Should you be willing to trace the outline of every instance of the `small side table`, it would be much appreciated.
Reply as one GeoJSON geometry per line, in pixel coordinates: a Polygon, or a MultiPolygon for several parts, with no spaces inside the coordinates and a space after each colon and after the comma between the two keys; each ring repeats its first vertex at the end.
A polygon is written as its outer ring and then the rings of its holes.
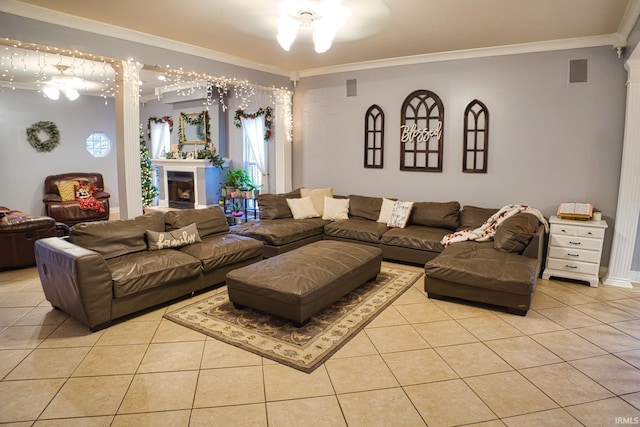
{"type": "Polygon", "coordinates": [[[590,220],[583,221],[562,219],[557,216],[550,216],[550,231],[547,258],[542,278],[547,279],[553,276],[589,282],[591,287],[597,287],[599,283],[599,271],[605,231],[608,226],[605,220],[596,221],[590,220]]]}

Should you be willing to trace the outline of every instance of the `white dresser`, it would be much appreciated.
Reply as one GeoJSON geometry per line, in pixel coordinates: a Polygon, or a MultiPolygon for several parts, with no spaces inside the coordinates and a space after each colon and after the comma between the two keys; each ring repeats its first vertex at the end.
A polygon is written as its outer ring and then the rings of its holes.
{"type": "Polygon", "coordinates": [[[595,221],[565,220],[555,216],[550,216],[550,230],[548,250],[545,269],[542,276],[543,279],[548,279],[552,276],[587,281],[593,287],[597,287],[599,282],[599,270],[605,232],[607,225],[605,220],[595,221]]]}

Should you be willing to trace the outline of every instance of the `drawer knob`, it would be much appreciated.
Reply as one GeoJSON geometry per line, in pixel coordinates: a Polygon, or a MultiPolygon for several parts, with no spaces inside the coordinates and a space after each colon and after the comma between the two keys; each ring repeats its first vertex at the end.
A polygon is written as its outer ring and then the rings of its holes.
{"type": "Polygon", "coordinates": [[[570,244],[575,245],[580,245],[581,243],[582,242],[577,242],[569,241],[570,244]]]}
{"type": "Polygon", "coordinates": [[[566,230],[564,229],[560,230],[564,233],[566,233],[566,230]]]}
{"type": "Polygon", "coordinates": [[[587,234],[592,235],[592,232],[589,231],[587,234]]]}
{"type": "Polygon", "coordinates": [[[577,266],[565,265],[565,268],[577,269],[578,268],[577,266]]]}
{"type": "Polygon", "coordinates": [[[567,253],[567,256],[575,257],[579,257],[581,255],[577,254],[567,253]]]}

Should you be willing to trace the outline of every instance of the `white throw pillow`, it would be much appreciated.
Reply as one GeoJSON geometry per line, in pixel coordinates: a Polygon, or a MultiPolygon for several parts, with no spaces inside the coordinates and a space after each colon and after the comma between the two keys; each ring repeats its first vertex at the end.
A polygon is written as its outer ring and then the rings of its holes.
{"type": "Polygon", "coordinates": [[[322,219],[327,220],[335,221],[337,220],[348,219],[349,199],[337,199],[325,196],[324,199],[324,209],[322,219]]]}
{"type": "Polygon", "coordinates": [[[293,215],[294,219],[304,219],[308,218],[321,217],[314,207],[311,197],[307,195],[307,197],[296,198],[290,199],[286,199],[288,205],[293,215]]]}
{"type": "Polygon", "coordinates": [[[310,196],[314,207],[317,212],[318,212],[319,216],[323,216],[324,202],[324,197],[333,197],[333,188],[331,187],[329,188],[315,189],[303,188],[302,187],[300,191],[301,197],[305,197],[310,196]]]}
{"type": "Polygon", "coordinates": [[[386,199],[388,198],[383,198],[380,214],[377,222],[387,224],[391,217],[393,210],[395,202],[394,200],[386,199]]]}
{"type": "Polygon", "coordinates": [[[407,224],[414,202],[404,201],[396,201],[394,204],[394,208],[388,223],[387,222],[387,226],[391,227],[400,228],[405,228],[407,224]]]}

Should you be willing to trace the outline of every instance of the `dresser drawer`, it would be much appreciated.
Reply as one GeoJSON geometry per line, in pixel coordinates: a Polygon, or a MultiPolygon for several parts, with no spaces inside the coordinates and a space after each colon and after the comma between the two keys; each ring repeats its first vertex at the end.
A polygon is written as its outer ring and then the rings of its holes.
{"type": "Polygon", "coordinates": [[[590,227],[574,225],[552,224],[550,227],[551,234],[570,236],[578,236],[585,237],[602,238],[604,237],[605,229],[601,228],[590,227]]]}
{"type": "Polygon", "coordinates": [[[571,248],[587,250],[600,251],[602,244],[602,239],[589,238],[573,236],[567,236],[552,234],[550,237],[550,246],[558,246],[567,248],[571,248]]]}
{"type": "Polygon", "coordinates": [[[599,271],[599,265],[596,263],[589,263],[567,260],[558,259],[552,258],[548,258],[548,263],[547,267],[553,270],[570,272],[574,273],[578,273],[590,275],[598,275],[599,271]]]}
{"type": "Polygon", "coordinates": [[[570,248],[565,247],[551,246],[549,252],[549,257],[567,260],[576,261],[586,262],[591,263],[599,263],[600,259],[600,252],[596,251],[591,251],[587,250],[570,248]]]}

